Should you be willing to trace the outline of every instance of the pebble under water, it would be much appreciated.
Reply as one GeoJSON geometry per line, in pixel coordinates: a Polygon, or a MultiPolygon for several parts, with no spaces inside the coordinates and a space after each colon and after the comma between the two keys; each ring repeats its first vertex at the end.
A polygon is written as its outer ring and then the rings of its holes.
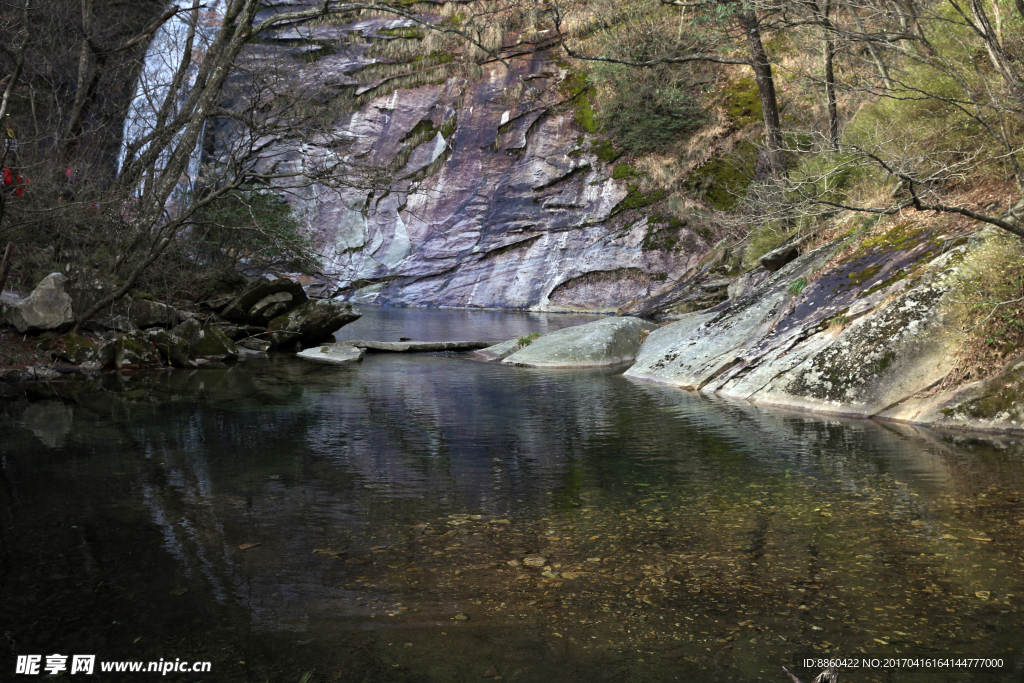
{"type": "MultiPolygon", "coordinates": [[[[326,681],[788,681],[783,665],[808,682],[820,669],[793,657],[861,661],[841,669],[839,681],[1024,681],[1024,443],[1008,437],[940,433],[869,421],[849,421],[755,408],[600,372],[541,371],[479,363],[457,354],[370,355],[352,367],[318,366],[283,356],[243,363],[227,370],[166,371],[33,387],[0,403],[0,681],[33,679],[13,674],[18,654],[96,654],[98,660],[210,660],[211,674],[169,674],[167,680],[315,683],[326,681]],[[881,666],[885,659],[1002,658],[1000,668],[881,666]]],[[[464,313],[378,311],[339,336],[368,338],[420,326],[464,313]]],[[[461,337],[520,334],[584,320],[486,314],[486,325],[461,337]]],[[[97,673],[83,680],[150,680],[155,674],[97,673]]]]}

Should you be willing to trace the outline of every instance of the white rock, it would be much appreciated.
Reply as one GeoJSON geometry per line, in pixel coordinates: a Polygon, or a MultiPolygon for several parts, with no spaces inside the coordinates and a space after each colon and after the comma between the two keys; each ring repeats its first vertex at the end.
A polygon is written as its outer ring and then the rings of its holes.
{"type": "Polygon", "coordinates": [[[337,344],[325,344],[300,351],[296,356],[305,360],[318,363],[334,365],[341,365],[361,361],[363,357],[363,351],[357,347],[337,344]]]}

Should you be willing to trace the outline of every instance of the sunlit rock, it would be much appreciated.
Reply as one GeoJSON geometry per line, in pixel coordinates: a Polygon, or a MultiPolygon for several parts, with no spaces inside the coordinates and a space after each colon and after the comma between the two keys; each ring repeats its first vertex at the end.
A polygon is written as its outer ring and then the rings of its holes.
{"type": "Polygon", "coordinates": [[[575,327],[565,328],[536,339],[527,346],[505,358],[502,363],[534,367],[557,367],[566,368],[611,367],[632,362],[647,333],[657,328],[656,324],[636,318],[607,318],[575,327]]]}

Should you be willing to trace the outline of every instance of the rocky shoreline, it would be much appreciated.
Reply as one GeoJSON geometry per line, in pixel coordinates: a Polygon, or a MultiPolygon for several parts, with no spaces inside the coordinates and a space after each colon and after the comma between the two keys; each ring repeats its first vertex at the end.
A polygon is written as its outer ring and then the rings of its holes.
{"type": "Polygon", "coordinates": [[[127,296],[78,326],[76,316],[87,310],[116,286],[90,269],[69,267],[66,273],[51,273],[25,298],[6,295],[1,316],[10,328],[0,336],[0,345],[9,357],[0,359],[0,378],[7,380],[53,380],[66,373],[170,367],[182,368],[217,367],[273,350],[297,351],[333,338],[333,332],[360,317],[349,304],[333,300],[309,298],[300,284],[287,278],[259,278],[248,283],[238,293],[175,306],[127,296]]]}
{"type": "Polygon", "coordinates": [[[54,272],[29,297],[6,309],[6,320],[23,335],[44,333],[38,346],[49,364],[32,364],[3,373],[4,380],[52,380],[69,371],[129,370],[158,367],[217,367],[272,350],[292,351],[309,361],[333,364],[359,362],[365,352],[470,352],[473,359],[522,367],[625,370],[625,376],[763,406],[836,416],[879,419],[937,428],[1024,434],[1024,405],[1017,399],[1024,386],[1024,361],[1018,360],[982,380],[966,384],[949,381],[963,336],[950,320],[960,272],[977,266],[987,244],[1002,237],[991,230],[965,235],[901,225],[857,245],[839,238],[805,250],[804,244],[767,255],[760,266],[744,274],[725,278],[724,298],[708,308],[686,312],[686,300],[703,282],[722,277],[712,260],[676,288],[684,294],[659,303],[660,324],[636,317],[610,317],[583,325],[490,345],[486,342],[334,341],[334,331],[360,317],[347,302],[308,298],[299,284],[285,278],[255,280],[233,295],[202,303],[198,310],[177,310],[151,301],[98,315],[100,330],[82,334],[62,332],[81,303],[81,281],[54,272]]]}

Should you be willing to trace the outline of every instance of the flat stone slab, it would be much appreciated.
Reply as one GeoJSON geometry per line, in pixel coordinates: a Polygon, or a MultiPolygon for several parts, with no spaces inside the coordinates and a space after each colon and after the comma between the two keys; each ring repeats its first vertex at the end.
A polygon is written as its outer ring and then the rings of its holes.
{"type": "Polygon", "coordinates": [[[338,344],[353,346],[369,351],[403,353],[450,351],[472,351],[492,346],[495,342],[489,341],[426,341],[392,342],[357,340],[342,341],[338,344]]]}
{"type": "Polygon", "coordinates": [[[475,352],[474,357],[481,359],[487,362],[496,362],[500,361],[519,350],[523,348],[518,339],[511,340],[490,346],[475,352]]]}
{"type": "Polygon", "coordinates": [[[362,349],[347,344],[327,344],[306,349],[296,354],[298,358],[317,363],[335,365],[341,365],[361,361],[363,357],[362,349]]]}
{"type": "Polygon", "coordinates": [[[527,346],[505,358],[501,363],[532,367],[565,368],[602,368],[613,367],[633,362],[646,334],[658,328],[657,324],[631,317],[613,317],[555,331],[537,339],[527,346]]]}

